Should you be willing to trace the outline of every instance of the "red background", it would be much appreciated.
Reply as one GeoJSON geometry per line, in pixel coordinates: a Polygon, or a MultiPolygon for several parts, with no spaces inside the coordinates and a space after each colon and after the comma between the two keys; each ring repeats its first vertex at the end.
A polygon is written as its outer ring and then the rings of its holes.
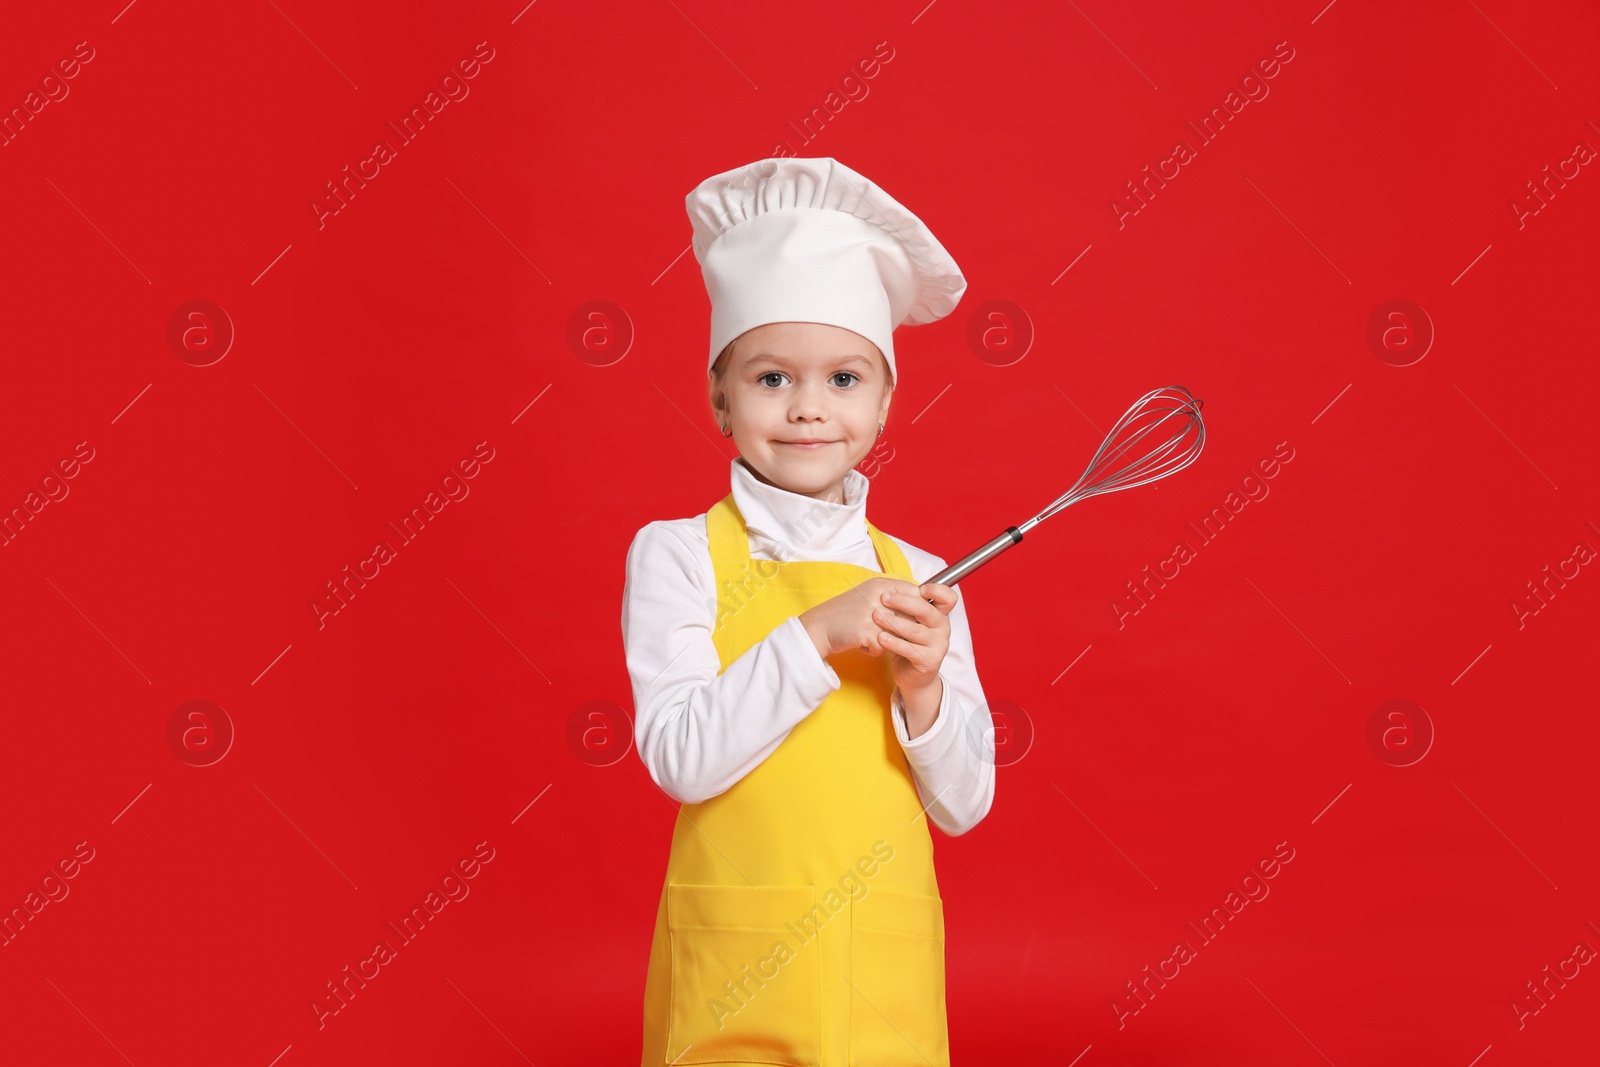
{"type": "Polygon", "coordinates": [[[597,767],[627,736],[631,697],[618,624],[625,548],[646,521],[699,514],[727,492],[730,445],[714,433],[703,380],[708,310],[682,200],[702,178],[791,147],[856,167],[929,222],[971,283],[955,315],[896,336],[901,378],[869,514],[879,527],[954,560],[1064,492],[1127,404],[1153,387],[1182,383],[1204,399],[1209,438],[1202,459],[1169,481],[1069,508],[963,584],[984,688],[1037,734],[1024,758],[1001,768],[992,813],[960,839],[934,834],[947,915],[950,1035],[957,1064],[1563,1064],[1595,1061],[1600,975],[1591,963],[1520,1023],[1511,1002],[1582,943],[1600,949],[1592,677],[1600,582],[1587,565],[1520,623],[1511,602],[1582,544],[1599,550],[1592,316],[1600,177],[1589,164],[1521,222],[1510,204],[1582,142],[1600,149],[1596,9],[1583,3],[1111,5],[571,3],[136,5],[10,10],[0,42],[0,105],[9,113],[83,40],[95,56],[0,152],[7,225],[0,507],[71,490],[9,530],[0,565],[7,686],[0,907],[19,908],[80,841],[94,855],[0,952],[5,1063],[636,1063],[648,944],[675,811],[633,754],[597,767]],[[320,1029],[310,1004],[481,841],[494,851],[457,900],[320,1029]],[[310,204],[481,41],[494,51],[469,88],[321,226],[310,204]],[[482,443],[493,452],[456,500],[335,614],[311,606],[482,443]],[[1015,363],[967,344],[970,316],[991,299],[1016,304],[1035,336],[1015,363]],[[1283,841],[1294,856],[1212,944],[1189,930],[1283,841]],[[1282,42],[1294,55],[1211,144],[1189,130],[1282,42]],[[1437,332],[1423,359],[1366,340],[1374,312],[1410,300],[1437,332]],[[807,144],[790,129],[882,42],[894,56],[807,144]],[[1183,137],[1199,154],[1121,227],[1110,204],[1183,137]],[[1198,956],[1121,1026],[1111,1003],[1183,938],[1198,956]],[[1120,627],[1111,604],[1182,539],[1197,555],[1120,627]],[[615,302],[625,319],[598,350],[569,342],[569,319],[590,300],[615,302]],[[169,344],[168,320],[197,298],[215,303],[236,337],[211,365],[218,322],[169,344]],[[1245,484],[1270,489],[1203,546],[1190,528],[1245,484]],[[613,734],[570,745],[569,722],[591,700],[613,703],[613,734]],[[1368,721],[1391,699],[1419,707],[1387,746],[1368,743],[1368,721]],[[192,699],[217,705],[202,730],[171,742],[173,716],[192,699]],[[1294,453],[1269,481],[1245,481],[1281,441],[1294,453]],[[1396,767],[1425,719],[1436,735],[1421,761],[1396,767]],[[82,441],[93,451],[67,481],[49,477],[82,441]]]}

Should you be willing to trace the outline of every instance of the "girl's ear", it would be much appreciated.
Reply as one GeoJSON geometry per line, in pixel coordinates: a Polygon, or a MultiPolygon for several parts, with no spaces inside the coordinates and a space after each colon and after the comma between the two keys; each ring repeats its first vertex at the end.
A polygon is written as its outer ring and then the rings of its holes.
{"type": "Polygon", "coordinates": [[[725,386],[727,370],[736,339],[726,345],[708,371],[708,394],[713,415],[720,427],[731,414],[728,409],[725,386]]]}
{"type": "Polygon", "coordinates": [[[727,420],[726,399],[725,392],[721,387],[714,373],[709,373],[708,378],[708,397],[713,416],[719,427],[727,420]]]}

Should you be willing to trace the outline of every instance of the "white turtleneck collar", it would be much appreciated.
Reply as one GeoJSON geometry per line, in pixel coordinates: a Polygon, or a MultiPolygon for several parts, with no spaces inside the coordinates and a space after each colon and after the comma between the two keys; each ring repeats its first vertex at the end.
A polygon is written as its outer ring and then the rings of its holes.
{"type": "Polygon", "coordinates": [[[731,491],[748,530],[752,553],[779,560],[809,559],[840,560],[859,555],[862,543],[870,543],[865,514],[870,481],[855,468],[843,476],[844,504],[826,502],[766,484],[758,479],[739,459],[732,460],[731,491]]]}

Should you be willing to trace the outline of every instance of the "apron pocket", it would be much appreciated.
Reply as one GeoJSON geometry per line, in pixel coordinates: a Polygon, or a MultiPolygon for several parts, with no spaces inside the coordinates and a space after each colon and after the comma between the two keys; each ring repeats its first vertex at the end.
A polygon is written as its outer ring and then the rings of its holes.
{"type": "Polygon", "coordinates": [[[945,987],[943,908],[941,898],[874,888],[852,907],[850,1067],[949,1067],[945,987]]]}
{"type": "Polygon", "coordinates": [[[820,970],[816,937],[804,942],[788,924],[798,922],[816,904],[813,886],[741,886],[668,884],[671,985],[667,1054],[674,1064],[753,1062],[801,1067],[817,1067],[820,1057],[820,970]]]}

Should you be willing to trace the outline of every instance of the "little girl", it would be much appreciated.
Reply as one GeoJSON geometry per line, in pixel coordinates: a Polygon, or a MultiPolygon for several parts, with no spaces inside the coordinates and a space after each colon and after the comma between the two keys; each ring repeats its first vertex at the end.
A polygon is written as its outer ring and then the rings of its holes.
{"type": "Polygon", "coordinates": [[[946,561],[880,531],[865,519],[869,482],[856,468],[883,433],[895,380],[893,328],[937,320],[952,311],[966,287],[958,267],[919,219],[862,176],[830,158],[764,160],[709,178],[687,197],[695,250],[712,302],[709,390],[719,427],[737,446],[729,496],[694,518],[649,522],[628,551],[621,622],[636,711],[635,741],[653,781],[680,805],[651,945],[645,992],[642,1067],[701,1063],[827,1067],[945,1067],[949,1064],[944,971],[944,919],[927,822],[954,836],[973,828],[991,809],[995,777],[992,721],[976,674],[965,608],[953,587],[926,582],[946,561]]]}

